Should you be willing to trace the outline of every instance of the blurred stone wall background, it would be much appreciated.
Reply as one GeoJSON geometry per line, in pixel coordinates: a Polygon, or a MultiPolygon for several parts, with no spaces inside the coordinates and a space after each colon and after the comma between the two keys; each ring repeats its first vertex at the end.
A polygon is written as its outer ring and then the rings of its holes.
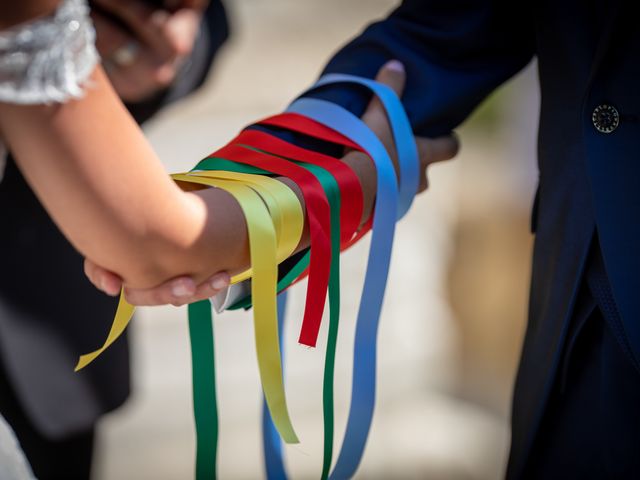
{"type": "MultiPolygon", "coordinates": [[[[419,198],[399,227],[380,330],[378,403],[367,450],[357,479],[493,479],[502,477],[508,448],[509,400],[525,322],[532,235],[528,231],[529,211],[537,175],[535,167],[535,137],[538,98],[535,72],[532,66],[489,99],[459,131],[463,148],[457,160],[430,169],[430,190],[419,198]]],[[[169,171],[184,171],[209,152],[227,142],[239,129],[256,119],[277,112],[314,80],[331,53],[374,19],[384,16],[397,2],[389,0],[227,0],[234,36],[216,65],[212,79],[199,94],[161,114],[146,130],[169,171]]],[[[132,326],[134,395],[125,407],[105,418],[100,425],[95,479],[101,480],[145,479],[168,480],[193,478],[194,446],[186,308],[141,308],[132,326]]],[[[254,479],[264,477],[260,440],[260,393],[250,313],[232,312],[215,318],[216,353],[221,431],[219,463],[220,479],[254,479]]],[[[322,453],[321,385],[325,329],[317,350],[300,347],[296,342],[306,286],[300,285],[292,291],[286,335],[286,379],[292,418],[303,443],[285,448],[291,478],[318,478],[322,453]]],[[[342,256],[343,302],[336,374],[336,449],[340,447],[349,402],[350,370],[354,324],[368,250],[366,241],[342,256]]]]}

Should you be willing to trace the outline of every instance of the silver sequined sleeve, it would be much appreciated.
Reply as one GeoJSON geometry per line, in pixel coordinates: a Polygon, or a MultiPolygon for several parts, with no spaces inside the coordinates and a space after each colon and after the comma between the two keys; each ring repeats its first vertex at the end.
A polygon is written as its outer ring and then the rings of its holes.
{"type": "Polygon", "coordinates": [[[64,0],[52,15],[34,20],[0,32],[0,102],[24,104],[33,104],[62,102],[81,96],[83,85],[95,67],[99,60],[95,45],[95,32],[89,15],[89,8],[85,0],[64,0]]]}

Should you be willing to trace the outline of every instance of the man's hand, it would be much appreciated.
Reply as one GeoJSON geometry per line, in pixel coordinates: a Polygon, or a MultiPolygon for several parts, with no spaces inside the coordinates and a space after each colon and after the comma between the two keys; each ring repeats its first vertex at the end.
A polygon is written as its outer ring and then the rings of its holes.
{"type": "Polygon", "coordinates": [[[93,0],[91,14],[97,33],[96,44],[111,82],[119,95],[125,102],[135,102],[144,100],[166,88],[173,82],[181,66],[191,53],[201,21],[202,13],[208,2],[203,0],[180,0],[166,1],[167,9],[154,7],[151,2],[140,0],[93,0]]]}
{"type": "MultiPolygon", "coordinates": [[[[419,192],[425,191],[428,186],[426,170],[429,165],[455,157],[459,148],[457,137],[453,134],[435,138],[415,137],[419,156],[420,170],[419,192]]],[[[371,167],[371,159],[365,154],[359,151],[352,150],[347,152],[342,160],[350,166],[359,176],[363,189],[365,207],[363,213],[362,224],[368,219],[372,212],[375,200],[372,196],[376,190],[376,172],[371,167]]],[[[378,137],[388,151],[397,173],[399,170],[396,150],[390,125],[383,105],[378,98],[374,96],[361,118],[378,137]]],[[[397,60],[390,60],[380,69],[375,80],[390,87],[397,95],[402,98],[406,77],[403,65],[397,60]]]]}
{"type": "MultiPolygon", "coordinates": [[[[182,277],[171,280],[155,288],[145,290],[129,289],[125,287],[125,296],[130,303],[137,305],[159,305],[166,304],[181,305],[209,298],[228,285],[229,277],[227,273],[218,273],[197,287],[189,277],[182,277]]],[[[454,158],[458,151],[458,141],[454,135],[435,138],[416,137],[420,163],[420,191],[425,191],[428,185],[426,170],[430,164],[454,158]]],[[[397,157],[390,127],[383,105],[374,97],[363,116],[363,120],[378,136],[389,152],[392,159],[397,167],[397,157]]],[[[97,288],[111,295],[118,295],[122,286],[122,280],[116,275],[96,265],[89,260],[85,260],[85,273],[97,288]]],[[[401,97],[404,88],[405,74],[402,64],[396,61],[390,61],[377,74],[376,80],[389,86],[401,97]]],[[[358,170],[360,179],[374,184],[367,189],[363,183],[363,191],[375,191],[375,171],[371,176],[371,158],[360,152],[352,151],[347,153],[343,159],[353,168],[358,170]]],[[[373,198],[366,203],[373,206],[373,198]]]]}
{"type": "MultiPolygon", "coordinates": [[[[425,191],[429,185],[426,173],[427,167],[433,163],[439,162],[451,159],[457,155],[459,148],[459,143],[455,134],[435,138],[415,137],[420,163],[420,173],[419,192],[425,191]]],[[[383,105],[379,99],[374,95],[361,119],[374,131],[383,143],[396,167],[396,172],[398,172],[397,154],[390,125],[383,105]]],[[[397,95],[402,98],[406,77],[404,66],[398,60],[391,60],[382,67],[376,77],[376,81],[387,85],[393,89],[397,95]]]]}

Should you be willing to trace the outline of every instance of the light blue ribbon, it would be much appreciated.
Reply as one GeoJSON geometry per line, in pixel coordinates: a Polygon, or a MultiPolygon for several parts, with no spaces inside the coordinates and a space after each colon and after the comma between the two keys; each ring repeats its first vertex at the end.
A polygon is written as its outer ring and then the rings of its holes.
{"type": "MultiPolygon", "coordinates": [[[[273,422],[265,400],[263,395],[262,419],[263,451],[267,478],[271,480],[287,480],[286,472],[284,464],[282,442],[273,422]]],[[[283,347],[284,329],[284,322],[286,314],[287,296],[287,291],[283,291],[277,297],[278,331],[281,357],[281,361],[284,369],[284,351],[283,347]]]]}
{"type": "MultiPolygon", "coordinates": [[[[314,98],[300,98],[288,107],[287,111],[304,115],[340,133],[362,147],[373,158],[377,171],[376,206],[372,229],[372,237],[362,297],[357,319],[356,329],[351,403],[345,436],[337,462],[330,476],[333,480],[348,479],[354,475],[361,461],[372,420],[375,403],[376,387],[377,335],[379,320],[388,274],[396,221],[406,214],[412,203],[419,186],[419,158],[409,120],[399,99],[393,90],[387,86],[369,79],[343,74],[330,74],[322,77],[309,91],[333,83],[356,83],[369,88],[379,98],[387,112],[397,151],[401,182],[399,188],[393,164],[384,146],[373,132],[359,118],[336,104],[314,98]]],[[[279,439],[267,415],[264,419],[264,444],[268,479],[275,480],[286,478],[279,439]]]]}
{"type": "Polygon", "coordinates": [[[372,157],[377,169],[377,184],[375,213],[373,222],[371,246],[360,306],[357,319],[356,330],[351,403],[345,436],[337,462],[330,479],[344,479],[351,478],[357,469],[363,453],[371,423],[375,403],[376,383],[376,359],[378,322],[386,285],[398,209],[398,189],[395,171],[386,149],[374,133],[357,117],[341,107],[326,101],[303,97],[292,104],[287,111],[302,114],[339,132],[359,145],[372,157]]]}
{"type": "Polygon", "coordinates": [[[390,123],[399,163],[400,177],[398,211],[398,219],[402,218],[407,212],[411,206],[419,187],[419,157],[411,125],[403,106],[395,91],[388,86],[370,79],[346,74],[333,73],[322,76],[305,94],[322,86],[338,83],[355,83],[368,88],[379,98],[383,105],[390,123]]]}

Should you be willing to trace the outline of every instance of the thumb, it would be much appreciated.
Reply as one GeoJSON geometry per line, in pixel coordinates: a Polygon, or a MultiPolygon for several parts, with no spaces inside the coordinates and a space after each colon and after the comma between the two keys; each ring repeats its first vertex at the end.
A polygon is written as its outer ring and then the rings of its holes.
{"type": "Polygon", "coordinates": [[[394,59],[389,61],[382,66],[376,77],[376,81],[384,84],[388,86],[400,97],[402,94],[405,86],[406,76],[404,65],[399,61],[394,59]]]}
{"type": "MultiPolygon", "coordinates": [[[[381,67],[376,76],[375,80],[378,82],[388,86],[401,98],[404,89],[406,78],[405,70],[403,64],[397,60],[390,60],[381,67]]],[[[371,100],[363,116],[366,119],[372,116],[376,116],[380,114],[384,114],[384,107],[378,98],[375,95],[371,100]]]]}
{"type": "MultiPolygon", "coordinates": [[[[375,132],[391,153],[396,149],[391,148],[393,143],[389,126],[384,107],[378,97],[374,95],[362,117],[363,121],[375,132]]],[[[382,66],[377,75],[375,80],[389,87],[400,97],[404,89],[406,77],[404,66],[399,60],[390,60],[382,66]]]]}

